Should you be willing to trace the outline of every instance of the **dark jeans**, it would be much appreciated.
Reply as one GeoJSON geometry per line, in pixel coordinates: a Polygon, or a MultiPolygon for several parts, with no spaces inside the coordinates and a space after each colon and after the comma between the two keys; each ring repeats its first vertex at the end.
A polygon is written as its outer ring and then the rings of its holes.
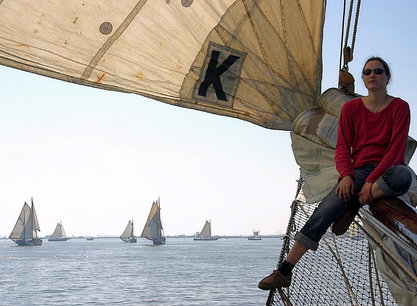
{"type": "MultiPolygon", "coordinates": [[[[295,239],[310,249],[315,250],[318,248],[318,244],[321,238],[333,222],[344,213],[347,207],[352,207],[360,205],[358,201],[357,195],[363,187],[365,180],[377,165],[368,165],[363,167],[355,169],[354,194],[351,199],[346,202],[335,194],[337,183],[334,187],[320,203],[303,227],[296,235],[295,239]]],[[[407,192],[411,184],[412,178],[411,171],[405,166],[399,165],[395,165],[388,168],[384,174],[376,182],[378,187],[384,192],[386,196],[399,196],[407,192]]]]}

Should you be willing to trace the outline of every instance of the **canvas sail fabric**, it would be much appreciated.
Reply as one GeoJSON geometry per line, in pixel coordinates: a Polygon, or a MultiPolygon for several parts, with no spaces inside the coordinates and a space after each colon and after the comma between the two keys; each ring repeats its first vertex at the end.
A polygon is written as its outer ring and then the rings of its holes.
{"type": "Polygon", "coordinates": [[[25,202],[23,207],[20,213],[17,221],[9,237],[11,239],[16,242],[19,240],[30,240],[33,238],[38,238],[37,233],[40,229],[36,213],[34,206],[32,201],[32,208],[25,202]]]}
{"type": "Polygon", "coordinates": [[[18,1],[2,0],[0,6],[0,64],[67,81],[100,88],[137,94],[170,104],[242,119],[270,129],[290,130],[294,119],[303,111],[314,106],[320,93],[322,69],[321,60],[322,33],[324,20],[325,1],[295,0],[212,0],[208,1],[176,0],[167,1],[125,0],[109,0],[102,2],[76,0],[57,2],[52,0],[18,1]]]}
{"type": "Polygon", "coordinates": [[[17,240],[21,239],[21,234],[24,232],[25,226],[28,220],[29,215],[31,210],[28,204],[25,202],[23,207],[20,213],[17,221],[9,237],[11,239],[16,242],[17,240]]]}
{"type": "Polygon", "coordinates": [[[199,238],[208,238],[212,236],[211,233],[211,223],[208,221],[206,221],[201,232],[198,237],[199,238]]]}
{"type": "MultiPolygon", "coordinates": [[[[376,257],[379,270],[387,284],[391,293],[394,297],[398,305],[415,305],[417,302],[417,283],[411,278],[385,253],[379,247],[375,247],[376,257]]],[[[409,253],[394,242],[392,238],[382,233],[380,233],[385,244],[411,271],[417,271],[417,258],[409,253]]]]}
{"type": "Polygon", "coordinates": [[[57,223],[57,224],[53,233],[50,238],[63,238],[67,237],[66,233],[61,223],[57,223]]]}
{"type": "Polygon", "coordinates": [[[120,237],[123,241],[127,242],[131,239],[129,238],[134,236],[133,229],[133,223],[130,219],[124,231],[120,237]]]}
{"type": "Polygon", "coordinates": [[[24,228],[19,239],[26,240],[30,240],[34,238],[38,238],[37,231],[40,231],[40,229],[35,209],[33,203],[32,204],[28,219],[26,220],[24,228]]]}
{"type": "Polygon", "coordinates": [[[162,237],[162,226],[160,217],[159,200],[157,201],[159,202],[153,202],[149,215],[143,230],[141,236],[150,240],[158,239],[162,237]]]}

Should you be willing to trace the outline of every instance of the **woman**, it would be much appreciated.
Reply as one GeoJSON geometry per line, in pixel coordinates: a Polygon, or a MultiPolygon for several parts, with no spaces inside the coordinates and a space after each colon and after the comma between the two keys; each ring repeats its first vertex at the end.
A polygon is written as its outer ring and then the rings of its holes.
{"type": "Polygon", "coordinates": [[[395,98],[387,94],[386,88],[391,76],[389,67],[385,61],[378,57],[371,57],[366,61],[361,75],[369,95],[348,102],[343,106],[339,120],[338,133],[335,155],[336,168],[339,173],[338,183],[318,206],[304,226],[295,236],[295,243],[286,258],[274,272],[259,282],[258,287],[264,290],[269,290],[281,287],[289,287],[291,283],[292,269],[308,249],[317,250],[320,239],[333,222],[332,231],[339,235],[345,232],[354,218],[360,206],[371,203],[375,199],[385,196],[392,197],[402,195],[409,189],[412,178],[411,173],[405,164],[404,158],[410,121],[410,113],[408,103],[399,98],[395,98]]]}

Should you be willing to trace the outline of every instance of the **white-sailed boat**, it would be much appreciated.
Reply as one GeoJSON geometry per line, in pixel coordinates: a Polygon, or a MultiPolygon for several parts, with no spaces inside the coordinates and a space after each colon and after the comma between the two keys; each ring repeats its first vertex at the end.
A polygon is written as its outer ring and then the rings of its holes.
{"type": "Polygon", "coordinates": [[[65,241],[69,239],[66,234],[61,222],[57,223],[57,224],[53,233],[48,239],[48,241],[65,241]]]}
{"type": "Polygon", "coordinates": [[[129,220],[127,225],[124,231],[120,237],[120,239],[127,243],[136,243],[137,241],[136,237],[134,235],[134,227],[133,220],[129,220]]]}
{"type": "Polygon", "coordinates": [[[42,239],[38,237],[37,233],[40,229],[32,198],[31,207],[25,202],[22,209],[20,213],[17,221],[9,237],[11,239],[19,246],[27,246],[42,245],[42,239]]]}
{"type": "Polygon", "coordinates": [[[202,230],[198,236],[194,238],[194,240],[199,241],[211,241],[218,240],[219,237],[217,236],[212,236],[211,229],[211,221],[207,221],[207,219],[202,230]]]}

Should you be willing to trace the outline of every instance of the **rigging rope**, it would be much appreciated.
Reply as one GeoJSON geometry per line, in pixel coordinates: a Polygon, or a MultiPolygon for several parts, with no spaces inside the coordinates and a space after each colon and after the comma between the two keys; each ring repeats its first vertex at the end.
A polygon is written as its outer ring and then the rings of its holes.
{"type": "MultiPolygon", "coordinates": [[[[384,280],[379,273],[373,249],[368,239],[377,244],[386,255],[387,253],[377,235],[364,228],[364,221],[359,215],[354,222],[355,228],[341,236],[336,236],[329,231],[322,238],[322,243],[315,252],[307,252],[294,269],[291,287],[271,290],[265,305],[283,305],[288,306],[292,305],[309,304],[321,305],[325,304],[352,305],[394,305],[395,301],[384,280]]],[[[300,173],[296,196],[291,205],[291,213],[286,233],[283,238],[283,242],[277,266],[284,260],[294,242],[295,233],[302,227],[319,203],[306,204],[302,191],[303,179],[300,173]]]]}
{"type": "Polygon", "coordinates": [[[352,20],[354,0],[351,0],[349,8],[348,19],[346,23],[346,29],[344,45],[343,44],[343,39],[345,27],[346,7],[346,0],[344,2],[342,25],[342,28],[339,65],[339,88],[345,92],[351,95],[355,95],[354,82],[354,78],[348,71],[348,63],[353,60],[353,53],[356,40],[356,36],[358,23],[361,0],[357,0],[355,19],[353,27],[353,30],[351,46],[348,46],[348,44],[352,20]],[[342,56],[343,58],[343,67],[342,64],[342,56]]]}
{"type": "MultiPolygon", "coordinates": [[[[353,27],[352,39],[351,46],[348,46],[348,44],[352,19],[353,8],[354,0],[351,0],[349,8],[348,21],[347,19],[346,28],[345,39],[343,49],[343,53],[344,63],[341,69],[343,71],[348,71],[348,63],[353,60],[353,55],[354,47],[356,40],[357,29],[360,9],[361,0],[357,0],[355,19],[353,27]]],[[[344,2],[343,22],[344,24],[346,5],[346,0],[344,2]]],[[[342,34],[344,31],[342,29],[342,34]]],[[[342,55],[342,49],[341,52],[342,55]]],[[[340,61],[341,63],[341,58],[340,61]]]]}

